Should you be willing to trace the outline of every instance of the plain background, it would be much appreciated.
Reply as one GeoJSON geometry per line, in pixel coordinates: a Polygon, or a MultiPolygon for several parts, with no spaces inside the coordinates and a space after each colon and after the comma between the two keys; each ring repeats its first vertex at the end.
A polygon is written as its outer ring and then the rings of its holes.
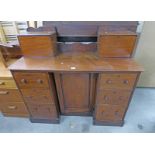
{"type": "MultiPolygon", "coordinates": [[[[147,155],[155,154],[154,144],[155,134],[0,134],[0,154],[5,155],[5,154],[14,155],[30,155],[28,154],[41,155],[63,154],[72,155],[85,155],[112,154],[116,155],[133,154],[149,154],[147,155]]],[[[3,1],[0,1],[0,20],[8,21],[35,20],[39,21],[48,20],[55,20],[59,21],[64,20],[85,20],[83,21],[90,20],[130,20],[143,21],[154,20],[155,16],[153,0],[142,1],[128,0],[107,0],[109,1],[101,0],[76,0],[78,1],[70,0],[55,0],[57,1],[49,0],[40,1],[38,0],[29,0],[25,1],[17,0],[9,1],[11,0],[7,0],[3,1]]]]}

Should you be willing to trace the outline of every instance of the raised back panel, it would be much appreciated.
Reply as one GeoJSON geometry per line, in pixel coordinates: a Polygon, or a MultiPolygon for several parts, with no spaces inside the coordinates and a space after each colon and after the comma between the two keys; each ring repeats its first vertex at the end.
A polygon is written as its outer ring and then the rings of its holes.
{"type": "Polygon", "coordinates": [[[43,24],[43,26],[48,27],[55,27],[57,32],[58,36],[96,36],[97,38],[97,32],[99,27],[101,26],[105,28],[105,29],[108,28],[112,30],[126,30],[134,32],[136,32],[137,27],[138,23],[139,22],[133,21],[44,21],[43,24]]]}

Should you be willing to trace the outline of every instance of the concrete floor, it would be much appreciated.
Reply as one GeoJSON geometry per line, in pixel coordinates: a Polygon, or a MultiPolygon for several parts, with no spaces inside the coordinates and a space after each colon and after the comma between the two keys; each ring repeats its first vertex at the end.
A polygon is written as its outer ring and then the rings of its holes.
{"type": "Polygon", "coordinates": [[[155,132],[155,89],[143,88],[137,88],[134,93],[133,99],[132,100],[125,118],[125,123],[123,127],[101,126],[96,126],[92,125],[92,118],[90,117],[65,116],[61,116],[61,124],[46,124],[34,123],[30,123],[29,119],[23,118],[7,117],[3,117],[2,113],[1,115],[0,113],[0,132],[11,132],[9,133],[16,132],[20,132],[18,133],[27,132],[43,132],[41,133],[50,132],[64,132],[75,133],[88,132],[99,133],[103,132],[107,133],[122,132],[155,132]]]}

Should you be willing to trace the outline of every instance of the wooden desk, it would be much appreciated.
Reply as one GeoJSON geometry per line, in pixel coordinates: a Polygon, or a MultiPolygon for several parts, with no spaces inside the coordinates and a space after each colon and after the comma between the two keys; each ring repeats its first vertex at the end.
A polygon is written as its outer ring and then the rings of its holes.
{"type": "Polygon", "coordinates": [[[54,102],[58,112],[60,110],[60,114],[67,115],[89,115],[94,117],[94,124],[101,124],[122,125],[126,111],[136,85],[139,76],[141,71],[144,69],[132,59],[103,59],[97,57],[94,53],[84,52],[66,52],[59,55],[55,57],[41,58],[27,58],[29,57],[19,59],[16,63],[12,64],[9,68],[12,72],[18,86],[21,91],[27,105],[31,114],[31,121],[34,122],[52,120],[52,117],[58,121],[58,115],[56,115],[55,108],[52,116],[51,117],[52,112],[47,110],[51,106],[46,104],[49,102],[54,102]],[[49,99],[49,93],[57,94],[55,97],[55,100],[49,99]],[[43,96],[40,97],[40,94],[45,94],[47,100],[44,100],[43,96]],[[36,108],[40,108],[40,111],[34,109],[36,108]],[[57,101],[57,96],[58,94],[58,98],[59,104],[57,101]],[[38,93],[32,93],[36,91],[38,93]]]}
{"type": "Polygon", "coordinates": [[[19,41],[23,56],[23,57],[9,67],[20,91],[29,112],[31,122],[43,122],[58,123],[60,119],[59,115],[69,115],[92,116],[94,124],[99,125],[123,125],[126,112],[140,74],[144,69],[136,62],[132,59],[137,38],[136,28],[137,24],[136,22],[85,22],[44,22],[45,26],[50,23],[51,27],[44,27],[36,29],[32,28],[28,30],[35,31],[35,34],[31,32],[30,33],[18,36],[19,41]],[[42,31],[47,31],[51,30],[51,32],[39,32],[42,31]]]}

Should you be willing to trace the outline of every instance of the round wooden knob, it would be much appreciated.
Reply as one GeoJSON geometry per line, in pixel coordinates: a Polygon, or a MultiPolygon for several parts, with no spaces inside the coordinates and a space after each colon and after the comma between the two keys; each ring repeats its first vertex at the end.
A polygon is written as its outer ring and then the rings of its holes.
{"type": "Polygon", "coordinates": [[[28,82],[24,79],[21,79],[22,84],[23,83],[27,83],[28,82]]]}
{"type": "Polygon", "coordinates": [[[104,96],[104,100],[107,101],[109,100],[108,96],[104,96]]]}
{"type": "Polygon", "coordinates": [[[129,83],[128,80],[123,80],[125,81],[122,83],[127,84],[129,83]]]}
{"type": "Polygon", "coordinates": [[[117,111],[115,111],[115,116],[119,116],[119,112],[117,111]]]}
{"type": "Polygon", "coordinates": [[[111,84],[113,82],[111,80],[107,80],[107,82],[105,83],[111,84]]]}
{"type": "Polygon", "coordinates": [[[5,82],[1,81],[0,80],[0,85],[5,85],[5,82]]]}
{"type": "Polygon", "coordinates": [[[43,80],[39,79],[38,78],[37,83],[38,83],[42,84],[43,82],[43,80]]]}

